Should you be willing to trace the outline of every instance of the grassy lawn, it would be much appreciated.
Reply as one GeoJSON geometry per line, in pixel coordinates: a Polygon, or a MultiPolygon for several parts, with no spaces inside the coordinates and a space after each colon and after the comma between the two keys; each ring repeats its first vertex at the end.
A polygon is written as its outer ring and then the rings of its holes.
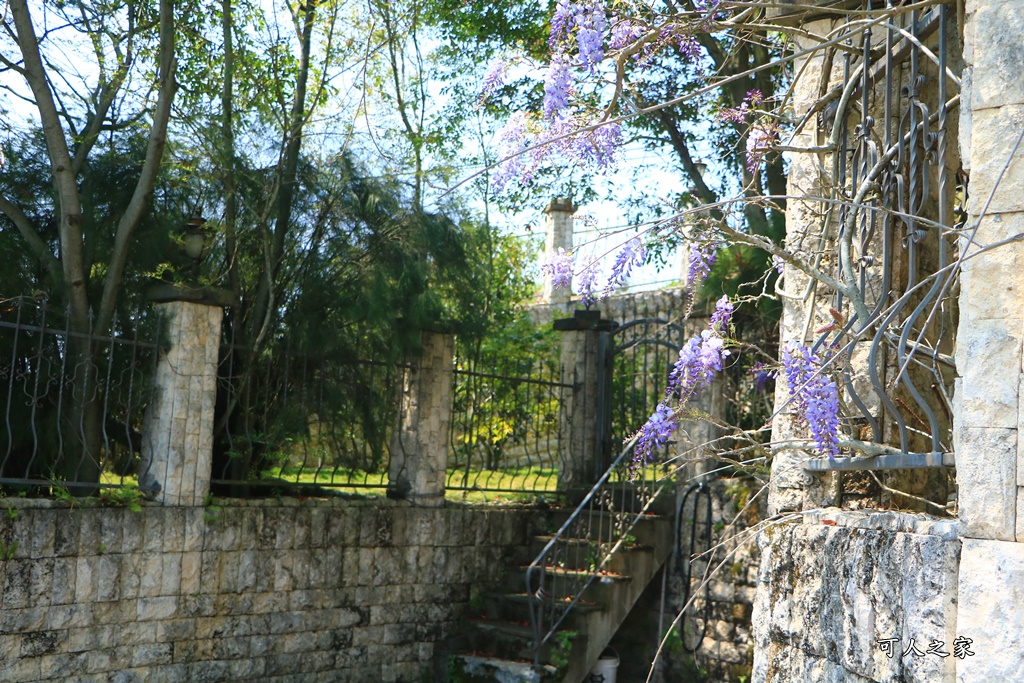
{"type": "MultiPolygon", "coordinates": [[[[446,480],[446,498],[452,501],[514,503],[530,502],[547,493],[554,495],[557,484],[557,475],[554,469],[519,468],[510,470],[449,471],[446,480]]],[[[343,469],[323,468],[319,472],[310,468],[300,471],[296,468],[273,468],[262,473],[264,478],[279,479],[289,483],[320,485],[342,493],[359,494],[381,493],[387,486],[387,472],[373,473],[343,469]]]]}
{"type": "MultiPolygon", "coordinates": [[[[502,470],[449,470],[446,479],[446,499],[453,501],[475,503],[521,504],[532,503],[542,500],[553,502],[557,500],[557,471],[552,468],[524,468],[502,470]]],[[[276,481],[282,483],[281,490],[267,489],[268,495],[281,494],[288,495],[289,485],[320,486],[342,494],[353,495],[383,495],[389,481],[386,472],[371,473],[359,470],[324,468],[317,470],[313,468],[278,467],[263,471],[260,478],[263,483],[270,485],[276,481]]],[[[128,489],[137,489],[138,477],[134,474],[122,476],[106,471],[101,477],[101,484],[128,489]]],[[[652,466],[645,468],[646,481],[650,482],[665,474],[659,468],[652,466]]],[[[67,494],[57,481],[51,493],[56,498],[67,494]]]]}

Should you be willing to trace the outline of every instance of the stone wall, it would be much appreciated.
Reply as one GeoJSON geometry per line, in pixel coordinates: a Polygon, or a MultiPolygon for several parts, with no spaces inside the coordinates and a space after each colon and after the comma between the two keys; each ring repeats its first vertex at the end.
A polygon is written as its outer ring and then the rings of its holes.
{"type": "Polygon", "coordinates": [[[168,681],[385,681],[443,680],[434,672],[445,662],[444,642],[453,632],[475,586],[498,580],[508,557],[538,530],[537,511],[464,507],[424,508],[388,501],[280,500],[238,502],[221,508],[145,506],[140,513],[121,508],[62,507],[52,502],[8,499],[0,503],[8,508],[0,523],[0,579],[0,681],[168,681]]]}
{"type": "MultiPolygon", "coordinates": [[[[760,547],[749,531],[764,518],[766,507],[763,495],[747,505],[763,484],[750,478],[723,478],[711,482],[713,544],[721,544],[712,561],[712,569],[722,565],[709,581],[706,594],[710,605],[705,613],[705,592],[700,588],[706,563],[695,561],[690,591],[698,594],[692,609],[694,615],[710,614],[703,642],[694,654],[694,660],[698,668],[707,674],[709,681],[726,682],[749,680],[753,658],[752,615],[760,556],[760,547]]],[[[681,587],[673,587],[678,595],[681,587]]]]}
{"type": "MultiPolygon", "coordinates": [[[[783,523],[768,530],[759,540],[763,553],[753,618],[755,633],[754,681],[813,681],[817,683],[930,683],[954,680],[956,667],[977,665],[977,656],[965,662],[953,655],[957,632],[957,589],[960,549],[955,520],[939,521],[911,513],[842,511],[834,509],[804,513],[801,523],[783,523]],[[880,641],[894,639],[890,657],[880,645],[880,641]],[[946,656],[929,651],[934,643],[946,656]],[[921,652],[902,655],[913,645],[921,652]]],[[[999,657],[997,652],[986,652],[987,657],[999,657]]]]}

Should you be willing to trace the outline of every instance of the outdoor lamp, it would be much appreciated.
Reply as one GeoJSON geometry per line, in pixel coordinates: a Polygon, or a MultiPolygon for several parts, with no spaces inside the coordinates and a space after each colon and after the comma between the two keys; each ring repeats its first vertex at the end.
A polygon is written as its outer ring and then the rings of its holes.
{"type": "Polygon", "coordinates": [[[205,248],[205,244],[208,232],[204,227],[207,221],[202,217],[201,208],[197,207],[195,211],[188,221],[183,239],[184,250],[187,256],[197,264],[202,258],[205,248]]]}

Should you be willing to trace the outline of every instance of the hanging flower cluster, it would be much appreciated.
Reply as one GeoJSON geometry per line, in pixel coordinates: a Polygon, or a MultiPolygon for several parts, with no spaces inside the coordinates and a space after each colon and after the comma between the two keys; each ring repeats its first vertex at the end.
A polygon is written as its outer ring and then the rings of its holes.
{"type": "Polygon", "coordinates": [[[691,245],[688,264],[687,279],[687,284],[691,291],[698,291],[706,280],[717,259],[717,246],[712,242],[698,241],[691,245]]]}
{"type": "Polygon", "coordinates": [[[717,117],[720,121],[744,124],[750,123],[745,142],[746,154],[746,167],[749,172],[756,173],[767,154],[772,150],[780,131],[779,125],[765,116],[758,108],[765,100],[763,93],[755,89],[748,92],[738,108],[724,108],[720,110],[717,117]]]}
{"type": "Polygon", "coordinates": [[[482,106],[493,93],[505,85],[505,77],[509,67],[509,63],[505,60],[500,58],[493,61],[490,65],[484,77],[478,103],[482,106]]]}
{"type": "MultiPolygon", "coordinates": [[[[612,267],[612,271],[603,289],[598,288],[601,277],[600,266],[597,256],[588,256],[578,274],[577,283],[577,291],[584,306],[588,308],[601,299],[606,297],[616,288],[624,284],[630,276],[632,269],[643,265],[647,258],[647,249],[639,237],[634,237],[624,244],[617,254],[612,267]]],[[[560,247],[551,260],[541,266],[542,274],[550,276],[554,288],[570,288],[573,276],[574,262],[572,254],[560,247]]]]}
{"type": "Polygon", "coordinates": [[[672,408],[666,403],[662,403],[639,431],[634,454],[634,462],[651,462],[654,454],[665,445],[675,429],[680,409],[699,395],[702,390],[711,384],[716,374],[722,370],[724,361],[731,353],[725,348],[725,340],[730,326],[733,307],[727,296],[723,296],[717,303],[708,329],[691,339],[680,351],[679,356],[670,374],[666,391],[666,401],[674,400],[676,408],[672,408]]]}
{"type": "Polygon", "coordinates": [[[571,284],[573,264],[573,258],[560,246],[551,260],[541,266],[541,270],[542,274],[551,276],[553,288],[568,288],[571,284]]]}
{"type": "Polygon", "coordinates": [[[838,453],[839,431],[839,417],[838,390],[836,384],[823,373],[821,360],[809,347],[792,342],[783,351],[783,370],[794,409],[798,417],[807,427],[819,453],[827,455],[832,460],[838,453]]]}
{"type": "Polygon", "coordinates": [[[634,237],[626,243],[617,255],[612,268],[612,272],[604,291],[604,296],[610,294],[612,290],[624,284],[628,278],[633,268],[641,266],[647,261],[647,250],[639,237],[634,237]]]}

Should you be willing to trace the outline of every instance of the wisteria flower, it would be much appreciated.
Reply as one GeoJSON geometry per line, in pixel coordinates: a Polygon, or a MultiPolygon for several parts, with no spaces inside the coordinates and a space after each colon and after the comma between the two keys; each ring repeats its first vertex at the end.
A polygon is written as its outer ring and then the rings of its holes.
{"type": "Polygon", "coordinates": [[[568,40],[574,21],[575,15],[578,9],[570,0],[558,0],[551,21],[551,30],[548,43],[550,48],[554,51],[560,51],[560,45],[568,40]]]}
{"type": "Polygon", "coordinates": [[[577,39],[580,67],[594,75],[597,66],[604,57],[603,45],[604,33],[607,27],[604,3],[599,0],[594,0],[581,8],[576,17],[577,39]]]}
{"type": "Polygon", "coordinates": [[[599,276],[599,264],[596,256],[590,255],[587,259],[578,279],[578,292],[585,307],[589,309],[598,299],[597,290],[597,283],[599,276]]]}
{"type": "Polygon", "coordinates": [[[531,160],[525,159],[522,153],[532,145],[535,139],[530,130],[529,116],[523,112],[516,112],[511,116],[499,135],[503,157],[512,157],[503,162],[492,177],[492,184],[496,191],[501,191],[510,180],[518,179],[522,182],[527,182],[532,177],[536,167],[531,160]]]}
{"type": "Polygon", "coordinates": [[[640,430],[634,451],[635,455],[634,461],[650,462],[653,458],[653,453],[665,446],[677,427],[673,410],[662,402],[640,430]]]}
{"type": "Polygon", "coordinates": [[[746,167],[749,172],[754,173],[771,150],[776,134],[774,126],[757,123],[749,130],[746,142],[746,167]]]}
{"type": "Polygon", "coordinates": [[[711,329],[719,334],[724,335],[727,333],[731,318],[734,311],[734,307],[729,300],[728,296],[724,295],[716,302],[716,309],[711,318],[710,325],[711,329]]]}
{"type": "Polygon", "coordinates": [[[609,41],[609,48],[613,50],[618,50],[630,46],[646,32],[646,27],[641,23],[629,18],[623,18],[613,25],[609,41]]]}
{"type": "Polygon", "coordinates": [[[505,85],[505,78],[509,65],[504,59],[498,58],[491,63],[484,77],[479,99],[479,105],[484,104],[489,97],[497,90],[505,85]]]}
{"type": "Polygon", "coordinates": [[[704,283],[717,259],[717,246],[711,242],[696,242],[691,245],[688,268],[687,283],[692,292],[699,289],[704,283]]]}
{"type": "Polygon", "coordinates": [[[559,247],[557,252],[550,261],[541,266],[541,270],[543,274],[551,276],[553,288],[568,288],[571,283],[572,276],[573,260],[570,254],[566,253],[565,248],[559,247]]]}
{"type": "Polygon", "coordinates": [[[675,400],[678,406],[674,410],[663,402],[640,431],[633,462],[649,461],[652,451],[664,445],[676,427],[675,422],[679,413],[679,408],[700,394],[702,390],[712,383],[717,373],[721,372],[726,358],[730,356],[730,351],[725,348],[725,335],[734,307],[724,296],[716,306],[716,315],[708,329],[690,339],[682,348],[670,374],[666,391],[666,401],[675,400]]]}
{"type": "Polygon", "coordinates": [[[783,370],[794,409],[798,417],[807,427],[819,453],[826,454],[832,460],[838,453],[839,429],[839,419],[838,390],[836,384],[822,372],[821,360],[808,347],[793,342],[783,350],[783,370]]]}
{"type": "Polygon", "coordinates": [[[634,237],[628,241],[618,253],[612,268],[612,273],[605,288],[605,295],[609,294],[612,290],[624,283],[629,276],[632,268],[641,266],[645,263],[647,255],[646,249],[639,237],[634,237]]]}
{"type": "Polygon", "coordinates": [[[568,107],[572,88],[572,77],[564,54],[556,54],[551,60],[545,82],[544,117],[548,120],[553,119],[568,107]]]}
{"type": "Polygon", "coordinates": [[[694,337],[680,350],[679,356],[670,373],[665,397],[675,397],[683,404],[696,396],[713,381],[716,372],[721,371],[724,359],[731,354],[724,346],[724,340],[712,328],[694,337]]]}
{"type": "Polygon", "coordinates": [[[767,392],[767,382],[776,378],[778,374],[777,371],[767,368],[764,363],[758,362],[749,370],[754,376],[755,385],[754,392],[761,394],[767,392]]]}

